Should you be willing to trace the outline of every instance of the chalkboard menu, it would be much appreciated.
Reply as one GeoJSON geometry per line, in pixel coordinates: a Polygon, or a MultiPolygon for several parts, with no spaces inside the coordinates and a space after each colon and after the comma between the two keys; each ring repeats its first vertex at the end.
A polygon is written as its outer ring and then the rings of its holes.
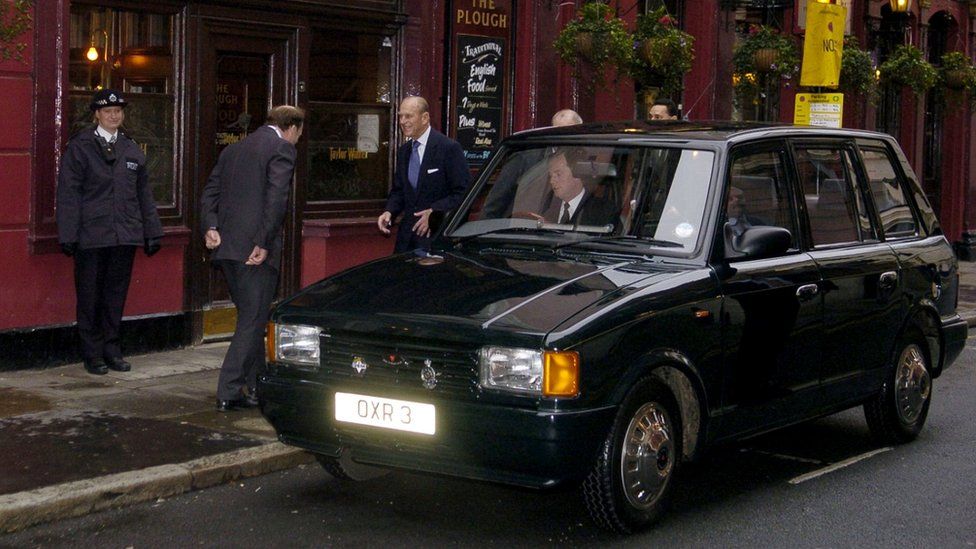
{"type": "Polygon", "coordinates": [[[462,146],[469,164],[473,166],[483,163],[502,137],[503,111],[505,88],[505,38],[458,34],[456,52],[456,85],[455,108],[456,138],[462,146]]]}

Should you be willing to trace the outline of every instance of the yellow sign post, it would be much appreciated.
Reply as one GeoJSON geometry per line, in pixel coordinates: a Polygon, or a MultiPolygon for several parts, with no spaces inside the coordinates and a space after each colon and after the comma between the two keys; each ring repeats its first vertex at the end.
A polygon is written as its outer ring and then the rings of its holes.
{"type": "Polygon", "coordinates": [[[846,14],[846,8],[838,5],[820,3],[815,0],[807,0],[806,29],[800,82],[800,86],[813,86],[838,87],[843,45],[843,37],[846,14]]]}
{"type": "Polygon", "coordinates": [[[843,93],[814,94],[810,93],[797,93],[795,101],[794,124],[838,128],[842,127],[843,117],[843,93]]]}

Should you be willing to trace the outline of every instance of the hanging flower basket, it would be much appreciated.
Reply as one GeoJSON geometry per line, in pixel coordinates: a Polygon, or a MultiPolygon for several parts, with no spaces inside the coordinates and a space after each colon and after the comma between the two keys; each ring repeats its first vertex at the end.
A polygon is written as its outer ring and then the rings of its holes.
{"type": "Polygon", "coordinates": [[[779,50],[772,48],[763,48],[755,50],[753,54],[753,61],[756,72],[770,72],[776,64],[779,58],[779,50]]]}
{"type": "Polygon", "coordinates": [[[580,78],[584,73],[580,71],[584,65],[592,69],[590,87],[604,82],[607,69],[614,68],[618,70],[626,68],[631,62],[633,55],[633,42],[622,19],[615,16],[612,8],[601,2],[592,1],[586,3],[578,10],[577,17],[569,22],[560,32],[553,44],[556,51],[562,60],[573,68],[574,77],[580,78]]]}
{"type": "Polygon", "coordinates": [[[944,76],[945,86],[950,89],[959,90],[966,88],[967,84],[968,73],[964,70],[960,69],[945,71],[944,76]]]}
{"type": "Polygon", "coordinates": [[[593,37],[592,33],[586,32],[580,32],[575,38],[575,43],[576,49],[580,57],[592,63],[594,56],[593,37]]]}
{"type": "Polygon", "coordinates": [[[935,67],[926,61],[921,50],[911,45],[900,45],[879,68],[882,82],[886,84],[911,88],[915,94],[921,96],[938,83],[939,73],[935,67]]]}
{"type": "Polygon", "coordinates": [[[694,58],[694,37],[678,28],[678,23],[663,7],[637,17],[637,29],[634,34],[635,53],[630,68],[630,74],[635,80],[645,86],[660,88],[662,96],[675,97],[683,88],[683,78],[691,68],[694,58]]]}

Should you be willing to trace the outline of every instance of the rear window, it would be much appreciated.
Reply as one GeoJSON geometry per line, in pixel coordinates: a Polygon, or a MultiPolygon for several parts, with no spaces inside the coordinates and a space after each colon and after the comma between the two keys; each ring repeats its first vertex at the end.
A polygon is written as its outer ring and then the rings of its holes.
{"type": "Polygon", "coordinates": [[[903,183],[899,178],[893,164],[893,160],[886,151],[874,149],[861,149],[868,178],[871,198],[880,217],[882,227],[887,238],[900,238],[918,235],[918,223],[908,202],[903,183]]]}

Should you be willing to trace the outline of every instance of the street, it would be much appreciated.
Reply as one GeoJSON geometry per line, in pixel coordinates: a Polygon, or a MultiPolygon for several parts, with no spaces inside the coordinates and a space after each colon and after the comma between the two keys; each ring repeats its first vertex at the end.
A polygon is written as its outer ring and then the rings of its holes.
{"type": "Polygon", "coordinates": [[[339,483],[314,464],[167,499],[40,526],[0,537],[0,547],[171,547],[204,546],[248,547],[377,546],[497,546],[584,545],[704,547],[976,547],[976,406],[976,341],[970,339],[961,358],[936,381],[933,403],[926,427],[916,442],[896,448],[879,448],[870,441],[860,408],[711,452],[703,461],[684,467],[672,510],[656,528],[630,537],[615,537],[592,525],[575,491],[541,493],[454,479],[398,472],[360,483],[339,483]]]}

